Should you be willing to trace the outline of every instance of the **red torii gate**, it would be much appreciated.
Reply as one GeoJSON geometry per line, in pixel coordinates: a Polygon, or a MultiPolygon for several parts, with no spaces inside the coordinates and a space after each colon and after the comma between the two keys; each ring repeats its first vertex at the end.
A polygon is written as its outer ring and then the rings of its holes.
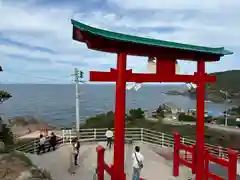
{"type": "Polygon", "coordinates": [[[125,122],[125,110],[126,82],[135,82],[139,83],[148,82],[191,82],[197,84],[197,134],[196,141],[197,155],[196,180],[202,180],[202,175],[204,171],[204,108],[205,84],[208,83],[215,82],[216,78],[212,76],[208,76],[205,72],[205,62],[211,62],[220,60],[220,57],[233,53],[222,48],[213,48],[189,45],[171,42],[139,37],[123,34],[108,31],[88,26],[72,19],[73,31],[73,39],[87,44],[88,48],[91,49],[117,54],[117,69],[111,69],[110,72],[104,72],[90,71],[90,81],[109,82],[116,82],[115,120],[114,155],[113,174],[111,179],[118,180],[124,180],[126,179],[124,171],[124,154],[125,122]],[[157,57],[156,68],[156,73],[152,74],[142,73],[132,73],[132,70],[126,70],[127,55],[131,55],[151,57],[157,57]],[[176,61],[177,60],[186,60],[197,61],[197,72],[192,75],[180,75],[175,73],[176,61]]]}

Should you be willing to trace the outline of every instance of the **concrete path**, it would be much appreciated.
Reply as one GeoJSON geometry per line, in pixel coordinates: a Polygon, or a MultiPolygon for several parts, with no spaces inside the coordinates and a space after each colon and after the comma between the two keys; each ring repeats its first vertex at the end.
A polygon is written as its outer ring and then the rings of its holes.
{"type": "MultiPolygon", "coordinates": [[[[166,159],[155,152],[153,146],[151,145],[144,144],[140,144],[142,154],[143,154],[145,159],[144,162],[144,167],[141,174],[143,175],[141,176],[147,180],[160,180],[158,179],[165,180],[176,180],[174,179],[182,180],[186,180],[190,177],[191,177],[191,170],[185,167],[180,167],[180,176],[178,177],[173,177],[172,174],[172,161],[166,160],[166,159]]],[[[161,150],[165,151],[165,148],[158,147],[158,151],[159,150],[163,149],[161,150]]]]}
{"type": "MultiPolygon", "coordinates": [[[[36,155],[28,154],[28,157],[32,160],[34,164],[38,166],[46,169],[52,174],[53,180],[80,180],[78,179],[90,180],[95,179],[95,173],[97,157],[96,148],[97,144],[93,144],[83,143],[80,149],[79,162],[79,166],[73,169],[76,173],[75,175],[71,175],[69,172],[71,157],[70,153],[71,151],[71,145],[65,145],[53,152],[48,153],[41,155],[36,155]]],[[[176,178],[172,177],[172,164],[168,161],[154,152],[148,145],[144,144],[139,144],[141,148],[141,151],[145,158],[144,163],[144,167],[142,171],[141,176],[147,180],[168,180],[172,179],[187,180],[189,176],[190,171],[185,168],[181,168],[180,173],[181,177],[176,178]]],[[[132,170],[132,166],[131,157],[133,147],[130,145],[125,145],[125,170],[127,178],[129,180],[131,179],[132,170]]],[[[105,155],[105,162],[112,165],[113,150],[106,150],[105,155]]],[[[109,176],[106,172],[105,179],[110,180],[109,176]]],[[[105,146],[104,141],[101,145],[105,146]]]]}

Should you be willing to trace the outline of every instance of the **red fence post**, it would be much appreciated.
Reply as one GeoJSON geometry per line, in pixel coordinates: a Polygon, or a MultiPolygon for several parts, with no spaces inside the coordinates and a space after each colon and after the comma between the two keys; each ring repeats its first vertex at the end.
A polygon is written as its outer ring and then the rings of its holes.
{"type": "Polygon", "coordinates": [[[196,170],[196,148],[195,144],[191,147],[193,148],[192,157],[192,174],[195,174],[196,170]]]}
{"type": "Polygon", "coordinates": [[[97,153],[98,153],[97,158],[97,176],[98,180],[104,180],[104,154],[105,150],[102,146],[98,146],[96,149],[97,153]]]}
{"type": "Polygon", "coordinates": [[[237,163],[238,153],[229,149],[228,150],[229,165],[228,168],[228,179],[231,180],[236,180],[237,168],[237,163]]]}
{"type": "Polygon", "coordinates": [[[181,134],[177,133],[172,134],[174,135],[174,146],[173,161],[173,176],[175,176],[175,177],[179,176],[179,172],[180,156],[180,135],[181,134]]]}
{"type": "Polygon", "coordinates": [[[209,168],[209,156],[208,158],[209,154],[209,153],[207,149],[204,151],[204,164],[205,164],[204,169],[204,173],[203,177],[204,175],[204,180],[208,180],[209,168]]]}

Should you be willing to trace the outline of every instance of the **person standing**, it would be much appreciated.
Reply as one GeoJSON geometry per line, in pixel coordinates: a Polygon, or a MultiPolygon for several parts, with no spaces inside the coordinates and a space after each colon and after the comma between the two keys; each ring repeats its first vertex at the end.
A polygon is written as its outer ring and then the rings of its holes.
{"type": "Polygon", "coordinates": [[[110,150],[111,149],[113,136],[113,133],[109,127],[105,134],[107,141],[107,146],[110,150]]]}
{"type": "Polygon", "coordinates": [[[68,172],[72,175],[76,174],[76,167],[78,164],[78,157],[80,149],[80,143],[78,139],[76,138],[75,137],[72,141],[72,144],[70,156],[70,166],[68,170],[68,172]]]}
{"type": "Polygon", "coordinates": [[[144,158],[142,154],[140,152],[140,148],[139,146],[135,146],[135,150],[132,155],[132,165],[133,169],[132,180],[140,180],[140,173],[143,167],[143,162],[144,158]]]}
{"type": "Polygon", "coordinates": [[[78,157],[80,149],[80,143],[78,139],[75,139],[73,150],[74,158],[74,163],[76,167],[78,164],[78,157]]]}
{"type": "Polygon", "coordinates": [[[240,177],[240,160],[238,158],[237,163],[237,176],[240,177]]]}
{"type": "Polygon", "coordinates": [[[39,143],[38,154],[40,154],[41,150],[44,154],[45,152],[45,145],[46,139],[41,133],[40,136],[39,143]]]}
{"type": "Polygon", "coordinates": [[[49,146],[48,151],[52,150],[51,149],[52,147],[53,151],[55,151],[57,142],[57,137],[56,136],[52,131],[49,141],[49,146]]]}

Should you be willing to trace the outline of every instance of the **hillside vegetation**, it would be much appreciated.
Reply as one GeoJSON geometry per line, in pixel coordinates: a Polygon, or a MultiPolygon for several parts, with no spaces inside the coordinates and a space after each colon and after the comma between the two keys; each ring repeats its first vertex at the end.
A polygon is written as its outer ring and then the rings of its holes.
{"type": "MultiPolygon", "coordinates": [[[[212,73],[209,73],[209,75],[214,76],[216,76],[216,81],[215,83],[211,83],[206,85],[206,99],[210,100],[214,102],[222,102],[226,100],[225,94],[221,93],[220,90],[227,91],[229,95],[228,96],[229,99],[240,99],[240,85],[239,80],[240,74],[240,70],[232,70],[228,71],[212,73]]],[[[195,99],[196,97],[196,89],[192,89],[182,93],[180,92],[168,92],[169,94],[174,95],[181,95],[188,96],[195,99]]]]}
{"type": "MultiPolygon", "coordinates": [[[[161,120],[163,119],[159,118],[159,121],[154,122],[152,121],[148,121],[144,116],[144,111],[140,108],[136,109],[131,109],[126,115],[125,127],[128,128],[144,128],[154,130],[159,132],[163,132],[168,134],[172,134],[174,132],[178,132],[183,136],[193,140],[195,140],[196,136],[196,126],[194,125],[178,125],[166,124],[161,120]]],[[[207,127],[205,127],[205,142],[207,143],[220,145],[224,147],[232,147],[233,149],[240,150],[240,134],[232,133],[224,131],[215,130],[207,127]]],[[[114,112],[109,111],[111,112],[104,113],[93,117],[89,117],[86,121],[86,123],[80,128],[113,128],[114,126],[114,112]]]]}
{"type": "Polygon", "coordinates": [[[232,71],[219,72],[208,74],[211,75],[216,76],[216,83],[212,83],[207,85],[207,88],[209,92],[212,92],[222,97],[224,96],[223,94],[218,91],[222,90],[227,91],[232,98],[240,98],[240,85],[239,80],[240,74],[240,70],[230,70],[232,71]]]}

